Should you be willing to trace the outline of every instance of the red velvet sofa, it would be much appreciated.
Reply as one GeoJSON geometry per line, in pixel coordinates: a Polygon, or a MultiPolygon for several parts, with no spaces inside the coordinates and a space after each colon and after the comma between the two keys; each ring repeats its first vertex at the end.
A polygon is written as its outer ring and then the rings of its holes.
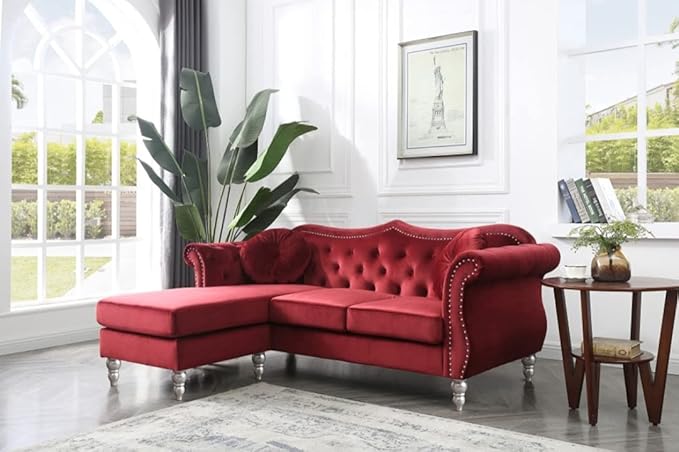
{"type": "Polygon", "coordinates": [[[452,379],[453,401],[459,411],[464,404],[468,377],[521,358],[526,380],[531,381],[537,352],[541,349],[546,331],[546,320],[541,297],[541,277],[559,264],[559,253],[553,245],[537,243],[527,231],[511,225],[493,225],[453,230],[419,228],[397,220],[373,228],[344,229],[308,224],[289,230],[268,230],[244,243],[190,244],[185,251],[185,262],[194,268],[196,287],[116,296],[101,300],[97,306],[97,320],[101,325],[100,350],[107,363],[111,385],[117,385],[121,360],[172,369],[176,399],[182,400],[187,369],[252,353],[256,379],[261,379],[267,349],[443,376],[452,379]]]}

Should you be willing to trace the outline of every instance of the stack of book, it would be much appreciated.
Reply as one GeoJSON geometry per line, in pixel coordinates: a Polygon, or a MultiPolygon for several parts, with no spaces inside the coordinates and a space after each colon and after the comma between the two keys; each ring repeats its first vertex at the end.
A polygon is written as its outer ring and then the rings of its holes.
{"type": "MultiPolygon", "coordinates": [[[[637,340],[629,340],[601,337],[593,337],[593,356],[623,359],[632,359],[639,356],[642,352],[640,346],[641,342],[637,340]]],[[[584,355],[584,342],[581,346],[581,350],[584,355]]]]}
{"type": "Polygon", "coordinates": [[[621,221],[625,219],[625,215],[609,178],[586,178],[582,179],[563,179],[558,182],[559,191],[569,210],[574,223],[606,223],[614,221],[621,221]]]}

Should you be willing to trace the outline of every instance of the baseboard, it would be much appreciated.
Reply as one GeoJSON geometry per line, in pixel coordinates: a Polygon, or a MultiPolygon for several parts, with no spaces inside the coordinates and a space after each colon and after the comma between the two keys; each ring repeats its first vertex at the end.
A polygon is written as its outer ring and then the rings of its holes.
{"type": "MultiPolygon", "coordinates": [[[[543,346],[542,351],[538,355],[538,357],[543,359],[562,360],[560,343],[556,342],[546,342],[543,346]]],[[[674,375],[679,375],[679,356],[675,355],[670,355],[670,357],[668,369],[668,373],[674,375]]],[[[609,365],[612,366],[619,367],[619,365],[609,365]]],[[[656,364],[652,363],[652,367],[656,364]]]]}
{"type": "Polygon", "coordinates": [[[64,332],[5,341],[0,342],[0,356],[10,354],[36,350],[58,346],[84,342],[98,339],[99,328],[85,328],[83,329],[64,332]]]}

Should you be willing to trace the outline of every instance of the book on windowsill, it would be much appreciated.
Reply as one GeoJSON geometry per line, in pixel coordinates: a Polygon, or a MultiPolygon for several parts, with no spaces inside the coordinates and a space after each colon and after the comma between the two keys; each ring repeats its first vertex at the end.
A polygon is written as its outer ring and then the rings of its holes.
{"type": "MultiPolygon", "coordinates": [[[[600,337],[593,337],[593,352],[594,356],[618,358],[619,359],[632,359],[641,355],[640,341],[636,340],[631,340],[600,337]]],[[[584,342],[581,346],[581,350],[584,355],[584,342]]]]}

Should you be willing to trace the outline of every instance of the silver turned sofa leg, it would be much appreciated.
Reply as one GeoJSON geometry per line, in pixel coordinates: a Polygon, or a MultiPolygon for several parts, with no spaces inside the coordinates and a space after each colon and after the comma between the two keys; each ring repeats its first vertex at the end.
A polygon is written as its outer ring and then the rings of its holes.
{"type": "Polygon", "coordinates": [[[453,380],[451,383],[451,387],[453,395],[452,400],[455,405],[457,411],[462,411],[466,400],[465,396],[468,386],[466,380],[453,380]]]}
{"type": "Polygon", "coordinates": [[[117,359],[107,358],[106,361],[106,366],[108,370],[108,377],[111,387],[116,387],[118,383],[119,377],[119,370],[121,366],[121,361],[117,359]]]}
{"type": "Polygon", "coordinates": [[[173,371],[172,376],[173,387],[175,398],[178,402],[183,400],[183,396],[185,392],[185,384],[187,379],[187,375],[185,371],[173,371]]]}
{"type": "Polygon", "coordinates": [[[257,381],[261,381],[263,376],[264,369],[264,365],[266,358],[265,353],[254,353],[252,356],[252,360],[254,368],[254,376],[257,381]]]}
{"type": "Polygon", "coordinates": [[[524,379],[526,383],[531,383],[534,375],[535,369],[536,358],[535,354],[531,354],[521,360],[523,367],[523,371],[524,379]]]}

